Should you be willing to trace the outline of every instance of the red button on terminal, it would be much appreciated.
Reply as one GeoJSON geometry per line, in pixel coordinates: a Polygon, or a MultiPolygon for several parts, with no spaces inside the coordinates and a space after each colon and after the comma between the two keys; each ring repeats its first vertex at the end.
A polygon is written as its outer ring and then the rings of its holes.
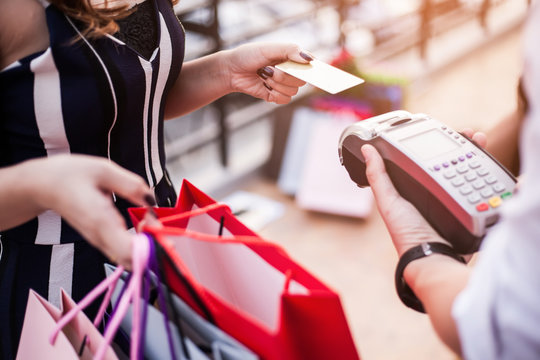
{"type": "Polygon", "coordinates": [[[485,202],[478,204],[476,207],[477,211],[481,212],[489,210],[489,205],[486,203],[485,202]]]}

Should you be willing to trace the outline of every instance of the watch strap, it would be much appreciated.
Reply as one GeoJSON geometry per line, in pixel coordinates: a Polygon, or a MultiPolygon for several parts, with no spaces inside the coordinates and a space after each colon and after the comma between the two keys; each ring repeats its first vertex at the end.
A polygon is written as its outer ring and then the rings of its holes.
{"type": "Polygon", "coordinates": [[[397,293],[401,301],[407,306],[419,312],[425,313],[424,307],[420,300],[416,296],[412,290],[405,281],[403,277],[403,273],[407,265],[413,261],[434,254],[443,254],[463,263],[466,263],[465,259],[454,251],[455,250],[449,245],[439,242],[425,242],[411,248],[406,251],[400,258],[397,265],[395,275],[395,284],[397,293]]]}

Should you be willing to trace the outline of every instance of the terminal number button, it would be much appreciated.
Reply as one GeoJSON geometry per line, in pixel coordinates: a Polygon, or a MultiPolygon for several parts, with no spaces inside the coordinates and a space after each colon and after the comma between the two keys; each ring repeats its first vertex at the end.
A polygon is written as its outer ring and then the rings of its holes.
{"type": "Polygon", "coordinates": [[[458,187],[464,184],[465,182],[463,178],[459,177],[455,178],[451,182],[453,186],[458,187]]]}
{"type": "Polygon", "coordinates": [[[461,165],[459,165],[456,169],[458,173],[462,174],[467,172],[468,170],[467,166],[463,164],[461,165]]]}
{"type": "Polygon", "coordinates": [[[490,172],[485,168],[482,167],[477,170],[477,174],[480,176],[484,176],[488,174],[490,172]]]}
{"type": "Polygon", "coordinates": [[[505,190],[505,186],[504,185],[500,183],[497,183],[493,185],[493,190],[497,192],[501,192],[505,190]]]}
{"type": "Polygon", "coordinates": [[[472,186],[476,189],[478,190],[483,188],[485,185],[484,181],[480,179],[481,180],[477,180],[472,183],[472,186]]]}
{"type": "Polygon", "coordinates": [[[480,162],[475,160],[469,163],[469,167],[473,169],[475,169],[481,166],[480,162]]]}
{"type": "Polygon", "coordinates": [[[480,196],[476,193],[473,193],[467,197],[468,201],[472,204],[476,203],[481,200],[480,196]]]}
{"type": "Polygon", "coordinates": [[[468,181],[472,181],[476,179],[477,178],[476,174],[471,172],[472,173],[469,173],[465,175],[465,179],[468,181]]]}
{"type": "Polygon", "coordinates": [[[473,189],[471,185],[468,184],[460,188],[460,191],[462,195],[467,195],[473,192],[473,189]]]}
{"type": "Polygon", "coordinates": [[[485,182],[488,184],[493,184],[497,182],[497,178],[493,175],[491,175],[485,178],[485,182]]]}
{"type": "Polygon", "coordinates": [[[444,177],[448,179],[450,179],[456,176],[456,174],[455,170],[451,169],[449,169],[444,172],[444,177]]]}
{"type": "Polygon", "coordinates": [[[494,194],[493,190],[490,188],[488,187],[481,190],[481,195],[486,198],[489,197],[494,194]]]}

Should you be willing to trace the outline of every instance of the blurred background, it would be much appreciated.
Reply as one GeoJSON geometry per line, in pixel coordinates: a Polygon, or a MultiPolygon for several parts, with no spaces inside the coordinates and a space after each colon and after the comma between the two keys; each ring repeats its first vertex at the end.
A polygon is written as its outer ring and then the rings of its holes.
{"type": "Polygon", "coordinates": [[[277,106],[239,94],[231,94],[190,115],[168,121],[165,126],[166,146],[170,175],[178,190],[183,177],[216,199],[228,203],[244,223],[268,240],[281,244],[294,259],[339,293],[358,349],[363,359],[456,359],[437,338],[426,316],[410,310],[401,304],[394,291],[393,278],[397,258],[387,231],[374,205],[370,190],[356,188],[339,162],[337,149],[340,132],[352,122],[396,109],[426,113],[458,130],[468,127],[488,132],[516,108],[516,89],[521,70],[521,34],[530,3],[526,0],[399,0],[181,0],[175,9],[186,30],[186,58],[191,59],[216,51],[255,41],[294,42],[320,59],[367,79],[364,84],[336,95],[328,95],[307,84],[289,105],[277,106]]]}

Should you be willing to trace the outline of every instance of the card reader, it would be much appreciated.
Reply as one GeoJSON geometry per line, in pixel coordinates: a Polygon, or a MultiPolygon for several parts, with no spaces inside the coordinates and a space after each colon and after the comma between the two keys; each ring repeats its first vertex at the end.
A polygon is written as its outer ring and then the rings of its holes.
{"type": "Polygon", "coordinates": [[[365,161],[360,149],[365,144],[372,144],[382,156],[388,173],[398,192],[407,200],[412,203],[439,234],[453,245],[457,252],[464,254],[476,252],[488,227],[496,223],[499,217],[500,206],[511,197],[515,190],[516,180],[514,176],[489,154],[465,136],[425,114],[412,114],[406,111],[400,110],[387,113],[354,123],[344,130],[339,141],[339,154],[340,160],[354,182],[361,187],[369,186],[365,172],[365,161]]]}

